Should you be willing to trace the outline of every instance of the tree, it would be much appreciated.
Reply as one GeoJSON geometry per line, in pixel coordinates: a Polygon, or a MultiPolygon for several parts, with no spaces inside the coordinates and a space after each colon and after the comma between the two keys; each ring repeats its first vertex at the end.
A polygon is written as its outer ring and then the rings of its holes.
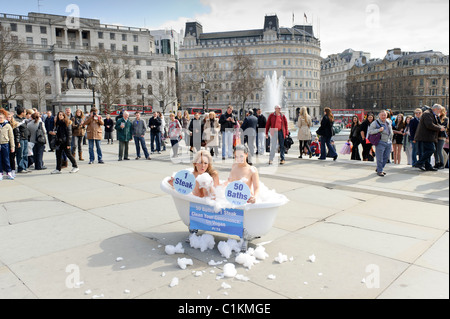
{"type": "Polygon", "coordinates": [[[1,93],[2,105],[5,101],[14,100],[23,93],[22,87],[28,82],[31,77],[31,65],[26,65],[20,57],[22,52],[27,52],[27,45],[23,42],[19,41],[16,37],[12,36],[10,29],[0,25],[0,71],[1,93]]]}
{"type": "Polygon", "coordinates": [[[231,76],[233,81],[232,86],[232,95],[235,100],[242,104],[242,115],[244,115],[245,106],[246,102],[250,99],[251,95],[261,91],[264,83],[264,79],[258,77],[254,59],[250,55],[246,55],[243,49],[236,48],[234,51],[233,60],[234,69],[231,76]]]}
{"type": "Polygon", "coordinates": [[[118,104],[121,98],[124,98],[129,96],[124,88],[127,84],[130,85],[134,69],[132,65],[129,62],[128,56],[124,53],[120,51],[108,51],[99,49],[92,54],[93,73],[97,76],[97,85],[99,86],[102,98],[102,101],[105,105],[104,113],[110,113],[110,107],[114,104],[118,104]]]}
{"type": "Polygon", "coordinates": [[[159,71],[158,76],[156,77],[152,77],[150,84],[147,83],[147,93],[155,99],[159,104],[162,113],[164,114],[169,106],[176,102],[177,102],[177,94],[176,85],[175,79],[171,79],[172,70],[168,67],[167,72],[159,71]],[[148,88],[151,84],[151,90],[148,88]]]}
{"type": "Polygon", "coordinates": [[[206,89],[210,91],[209,95],[214,94],[217,89],[215,88],[219,88],[222,81],[219,76],[220,72],[216,62],[214,62],[214,57],[200,57],[195,60],[195,63],[190,65],[191,68],[189,73],[185,73],[181,80],[182,84],[181,90],[183,91],[185,96],[191,95],[195,97],[199,97],[199,101],[202,99],[201,82],[203,78],[206,82],[206,89]]]}

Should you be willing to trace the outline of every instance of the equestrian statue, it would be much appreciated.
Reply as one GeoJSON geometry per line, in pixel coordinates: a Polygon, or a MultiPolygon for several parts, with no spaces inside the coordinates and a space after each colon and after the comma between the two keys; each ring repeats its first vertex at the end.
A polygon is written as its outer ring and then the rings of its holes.
{"type": "Polygon", "coordinates": [[[81,63],[76,55],[74,62],[73,60],[74,69],[64,68],[62,72],[62,81],[66,80],[65,79],[65,75],[67,77],[66,84],[68,89],[69,87],[69,82],[71,82],[73,87],[75,87],[73,82],[75,78],[83,79],[84,83],[84,89],[88,89],[87,79],[93,76],[93,71],[90,62],[81,63]]]}

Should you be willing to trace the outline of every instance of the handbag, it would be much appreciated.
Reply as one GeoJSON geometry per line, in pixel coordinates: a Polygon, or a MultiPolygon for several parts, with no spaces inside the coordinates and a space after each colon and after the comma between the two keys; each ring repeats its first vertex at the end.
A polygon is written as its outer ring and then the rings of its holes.
{"type": "Polygon", "coordinates": [[[40,122],[38,128],[36,132],[36,142],[40,144],[46,144],[46,140],[44,132],[42,126],[42,122],[40,122]]]}
{"type": "Polygon", "coordinates": [[[342,155],[346,155],[351,154],[351,150],[352,151],[350,143],[348,143],[348,142],[344,144],[340,151],[340,152],[342,155]]]}
{"type": "MultiPolygon", "coordinates": [[[[375,146],[377,146],[378,145],[380,140],[381,140],[381,132],[378,133],[374,134],[372,134],[368,135],[368,139],[371,144],[375,146]]],[[[377,122],[380,126],[381,128],[381,124],[380,124],[377,119],[377,122]]]]}

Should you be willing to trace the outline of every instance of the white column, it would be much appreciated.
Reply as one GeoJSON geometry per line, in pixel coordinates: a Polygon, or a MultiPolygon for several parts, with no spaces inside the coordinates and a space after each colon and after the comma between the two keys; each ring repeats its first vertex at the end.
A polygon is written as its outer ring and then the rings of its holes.
{"type": "Polygon", "coordinates": [[[79,46],[82,47],[83,47],[82,36],[82,31],[80,28],[79,33],[79,46]]]}
{"type": "Polygon", "coordinates": [[[69,42],[68,44],[68,29],[66,28],[64,28],[64,45],[67,46],[68,46],[69,42]]]}
{"type": "Polygon", "coordinates": [[[60,64],[60,60],[55,60],[54,63],[55,69],[56,87],[56,94],[57,96],[61,94],[61,73],[60,64]]]}

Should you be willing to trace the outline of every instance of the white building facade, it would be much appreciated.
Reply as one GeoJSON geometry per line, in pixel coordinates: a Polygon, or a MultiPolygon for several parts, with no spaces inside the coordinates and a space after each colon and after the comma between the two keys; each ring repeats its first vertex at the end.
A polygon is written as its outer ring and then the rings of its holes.
{"type": "MultiPolygon", "coordinates": [[[[68,89],[61,76],[63,68],[73,68],[73,62],[76,56],[82,61],[92,61],[93,54],[99,52],[120,53],[121,58],[113,60],[116,65],[128,64],[133,65],[133,73],[128,75],[126,83],[116,89],[123,93],[112,103],[124,105],[149,105],[158,110],[161,103],[158,92],[162,82],[170,88],[171,100],[169,110],[176,109],[176,61],[174,55],[168,54],[156,54],[153,36],[149,29],[101,24],[99,20],[82,18],[74,19],[70,17],[56,15],[36,13],[30,13],[26,16],[7,14],[0,14],[0,23],[3,29],[9,32],[12,40],[25,44],[26,50],[16,57],[16,64],[25,67],[32,64],[36,70],[36,76],[41,78],[45,86],[45,97],[35,97],[26,84],[20,85],[22,93],[16,95],[16,99],[8,101],[12,107],[23,104],[26,108],[35,107],[41,111],[50,110],[57,110],[65,107],[61,103],[61,95],[68,89]]],[[[97,70],[94,63],[95,73],[101,75],[101,70],[97,70]]],[[[76,87],[80,88],[82,82],[76,82],[76,87]]],[[[96,88],[97,92],[102,89],[96,88]]]]}
{"type": "MultiPolygon", "coordinates": [[[[199,61],[203,59],[211,59],[212,70],[210,78],[206,79],[210,91],[208,99],[209,108],[219,108],[223,109],[229,104],[234,105],[238,104],[232,97],[233,52],[237,48],[241,49],[255,61],[257,76],[262,79],[276,72],[278,77],[285,76],[285,106],[289,108],[291,116],[302,106],[306,106],[313,117],[319,117],[320,97],[320,42],[314,35],[312,26],[301,26],[297,25],[291,28],[280,27],[277,15],[269,15],[265,17],[263,29],[212,33],[204,33],[202,25],[197,22],[187,22],[183,43],[180,49],[179,68],[180,83],[183,89],[180,98],[180,102],[183,108],[196,107],[202,107],[202,94],[195,85],[189,85],[187,81],[192,79],[192,74],[198,66],[199,61]]],[[[246,105],[247,109],[262,107],[264,97],[262,90],[252,95],[246,105]]],[[[199,83],[202,78],[197,78],[199,83]]]]}
{"type": "Polygon", "coordinates": [[[361,51],[355,51],[351,49],[344,50],[344,52],[330,55],[326,58],[322,60],[321,69],[321,104],[323,108],[328,107],[338,109],[352,108],[352,105],[348,105],[347,88],[347,79],[348,71],[355,65],[363,65],[370,60],[370,53],[361,51]]]}

